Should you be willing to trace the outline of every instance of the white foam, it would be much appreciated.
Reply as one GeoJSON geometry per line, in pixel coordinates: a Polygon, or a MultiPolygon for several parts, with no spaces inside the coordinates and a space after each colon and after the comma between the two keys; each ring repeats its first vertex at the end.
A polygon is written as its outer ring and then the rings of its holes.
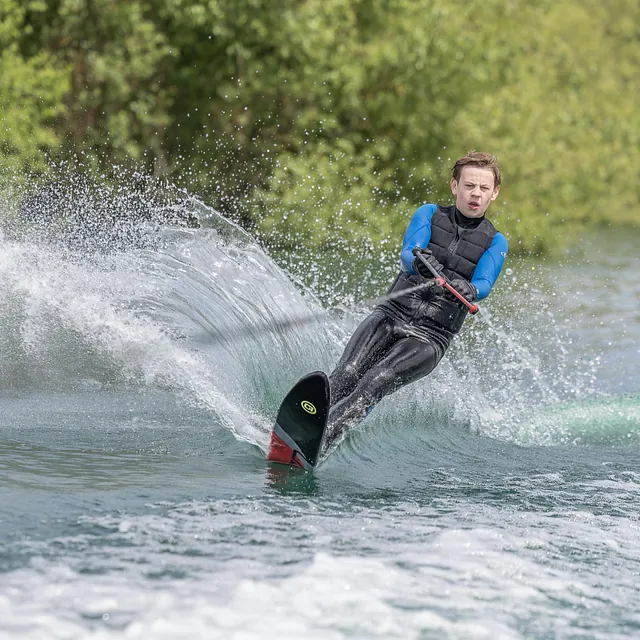
{"type": "Polygon", "coordinates": [[[315,510],[310,502],[297,518],[286,511],[286,502],[242,501],[183,504],[162,515],[86,518],[87,524],[105,529],[100,539],[110,538],[109,546],[95,548],[93,565],[108,567],[103,573],[73,571],[67,563],[86,566],[92,538],[51,541],[48,553],[65,547],[69,552],[58,560],[33,560],[31,566],[4,575],[0,587],[0,604],[7,613],[0,623],[0,633],[23,638],[183,638],[261,638],[265,637],[358,638],[527,638],[533,635],[563,635],[576,628],[613,629],[611,637],[623,637],[617,612],[629,610],[625,625],[633,615],[631,604],[637,592],[636,570],[640,562],[640,529],[636,523],[583,510],[559,515],[451,503],[437,508],[408,501],[377,508],[354,508],[339,518],[331,504],[315,510]],[[295,522],[302,546],[287,534],[295,522]],[[464,529],[465,509],[474,525],[464,529]],[[345,553],[330,550],[341,545],[345,553]]]}

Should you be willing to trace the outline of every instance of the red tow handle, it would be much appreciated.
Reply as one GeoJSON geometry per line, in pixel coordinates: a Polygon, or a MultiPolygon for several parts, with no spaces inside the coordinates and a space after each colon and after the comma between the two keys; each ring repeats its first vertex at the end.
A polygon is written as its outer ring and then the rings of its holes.
{"type": "Polygon", "coordinates": [[[475,315],[479,310],[479,305],[470,302],[461,294],[440,274],[428,263],[422,254],[419,247],[415,247],[412,251],[413,254],[420,259],[423,264],[427,267],[434,277],[435,281],[437,285],[444,288],[448,291],[462,303],[468,309],[470,314],[475,315]]]}

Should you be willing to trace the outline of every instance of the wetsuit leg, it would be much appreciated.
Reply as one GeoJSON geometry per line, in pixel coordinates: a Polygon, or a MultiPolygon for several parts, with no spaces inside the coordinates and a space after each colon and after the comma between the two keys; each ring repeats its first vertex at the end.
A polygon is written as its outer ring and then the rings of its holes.
{"type": "Polygon", "coordinates": [[[360,379],[371,366],[384,355],[398,338],[396,331],[396,322],[386,314],[374,311],[357,328],[348,342],[338,363],[330,375],[331,403],[334,405],[353,392],[360,379]]]}
{"type": "Polygon", "coordinates": [[[431,340],[427,341],[412,337],[405,337],[396,341],[384,356],[359,379],[351,393],[332,406],[329,418],[328,444],[334,441],[346,427],[363,419],[370,409],[385,396],[405,385],[426,376],[434,369],[444,355],[448,346],[448,341],[431,340]]]}

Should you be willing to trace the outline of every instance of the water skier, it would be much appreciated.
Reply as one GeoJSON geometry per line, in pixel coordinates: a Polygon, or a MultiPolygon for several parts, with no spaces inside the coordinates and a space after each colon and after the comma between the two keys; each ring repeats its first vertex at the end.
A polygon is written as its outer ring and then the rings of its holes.
{"type": "Polygon", "coordinates": [[[388,292],[395,297],[379,306],[360,324],[350,339],[337,365],[330,376],[331,401],[326,442],[331,443],[349,426],[358,422],[385,396],[429,374],[443,357],[453,338],[461,329],[469,308],[447,290],[435,284],[436,276],[444,278],[469,304],[488,296],[501,271],[508,249],[507,239],[484,217],[488,207],[498,196],[501,183],[500,171],[496,158],[488,153],[472,152],[456,161],[452,169],[451,189],[456,205],[444,206],[425,204],[416,210],[405,233],[401,256],[401,271],[388,292]],[[418,290],[414,289],[421,284],[428,285],[418,290]]]}

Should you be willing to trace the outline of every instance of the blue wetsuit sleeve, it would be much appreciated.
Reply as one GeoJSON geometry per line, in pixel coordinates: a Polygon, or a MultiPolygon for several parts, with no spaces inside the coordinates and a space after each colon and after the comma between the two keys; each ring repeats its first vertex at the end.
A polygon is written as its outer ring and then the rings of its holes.
{"type": "Polygon", "coordinates": [[[434,213],[437,209],[437,205],[433,204],[425,204],[418,208],[415,212],[409,224],[404,236],[403,245],[401,253],[401,268],[405,271],[415,275],[412,265],[414,258],[412,251],[416,246],[423,248],[428,246],[431,236],[431,220],[434,213]]]}
{"type": "Polygon", "coordinates": [[[488,296],[501,271],[505,259],[508,251],[508,242],[504,235],[498,232],[494,237],[491,245],[481,257],[477,265],[471,280],[471,284],[475,286],[478,292],[476,300],[482,300],[488,296]]]}

